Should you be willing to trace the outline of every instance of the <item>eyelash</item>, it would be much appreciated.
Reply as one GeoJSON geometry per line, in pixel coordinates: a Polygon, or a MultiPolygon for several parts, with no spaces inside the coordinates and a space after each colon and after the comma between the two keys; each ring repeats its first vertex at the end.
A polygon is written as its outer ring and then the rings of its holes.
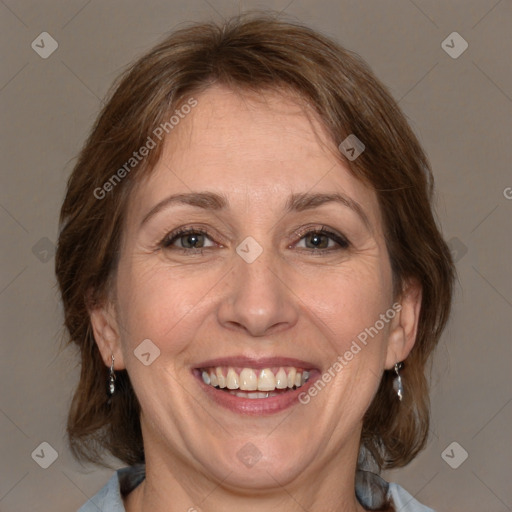
{"type": "MultiPolygon", "coordinates": [[[[322,226],[320,229],[314,228],[305,228],[294,233],[300,237],[299,242],[306,236],[312,234],[328,237],[339,245],[339,248],[317,249],[310,248],[302,249],[319,256],[325,255],[337,250],[347,250],[350,246],[350,242],[344,237],[322,226]]],[[[172,244],[183,236],[191,234],[203,235],[213,241],[206,230],[200,228],[186,227],[174,231],[166,235],[159,245],[160,248],[171,250],[176,250],[180,251],[184,254],[201,254],[212,247],[200,248],[179,248],[181,247],[172,248],[172,244]]]]}
{"type": "Polygon", "coordinates": [[[178,247],[173,249],[171,246],[176,240],[186,235],[192,234],[196,234],[203,235],[211,239],[207,231],[200,228],[186,228],[181,228],[166,235],[159,245],[161,248],[169,250],[176,250],[180,251],[185,254],[196,253],[202,254],[206,248],[182,248],[178,247]]]}
{"type": "Polygon", "coordinates": [[[330,230],[323,225],[320,229],[308,227],[295,231],[295,233],[299,238],[299,242],[305,237],[312,234],[320,236],[326,236],[338,244],[338,247],[333,248],[321,249],[308,248],[302,249],[318,256],[328,255],[334,251],[345,250],[350,247],[349,241],[343,236],[330,230]]]}

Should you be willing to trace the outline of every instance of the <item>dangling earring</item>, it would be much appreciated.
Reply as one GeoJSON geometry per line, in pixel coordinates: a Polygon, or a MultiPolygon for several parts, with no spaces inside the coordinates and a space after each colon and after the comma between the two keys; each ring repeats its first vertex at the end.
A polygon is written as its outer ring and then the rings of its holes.
{"type": "Polygon", "coordinates": [[[399,372],[403,369],[404,365],[404,363],[403,362],[399,362],[395,364],[394,369],[396,375],[395,379],[393,383],[393,387],[397,394],[399,400],[402,401],[404,390],[402,380],[399,372]]]}
{"type": "Polygon", "coordinates": [[[108,385],[108,391],[110,396],[114,395],[115,389],[115,384],[116,376],[114,370],[114,356],[112,353],[111,360],[111,364],[109,372],[108,385]]]}

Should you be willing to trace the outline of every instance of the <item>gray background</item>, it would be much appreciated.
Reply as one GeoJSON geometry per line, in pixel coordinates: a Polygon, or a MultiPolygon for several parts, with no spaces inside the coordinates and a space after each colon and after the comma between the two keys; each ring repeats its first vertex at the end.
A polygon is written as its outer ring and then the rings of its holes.
{"type": "Polygon", "coordinates": [[[247,9],[274,8],[327,34],[363,56],[396,97],[430,157],[437,181],[436,209],[442,229],[456,256],[459,278],[453,316],[437,352],[432,379],[433,420],[428,448],[407,468],[385,475],[403,486],[419,500],[440,511],[488,512],[512,510],[511,461],[512,388],[511,383],[511,313],[512,299],[510,218],[512,210],[511,139],[512,75],[510,70],[512,5],[510,1],[482,0],[460,1],[423,0],[349,1],[345,0],[240,2],[231,0],[149,1],[52,0],[47,2],[0,0],[1,55],[0,94],[2,145],[0,212],[2,255],[0,290],[2,337],[0,357],[0,511],[68,511],[75,510],[104,484],[112,471],[80,466],[70,455],[64,433],[67,408],[78,374],[75,350],[62,347],[61,311],[53,271],[58,212],[67,178],[111,82],[128,63],[154,45],[163,35],[183,22],[216,19],[247,9]],[[30,45],[45,30],[58,42],[58,49],[45,60],[30,45]],[[470,46],[455,60],[442,48],[441,43],[456,30],[470,46]],[[42,457],[39,444],[47,441],[58,453],[58,458],[45,470],[35,462],[50,462],[48,448],[42,457]]]}

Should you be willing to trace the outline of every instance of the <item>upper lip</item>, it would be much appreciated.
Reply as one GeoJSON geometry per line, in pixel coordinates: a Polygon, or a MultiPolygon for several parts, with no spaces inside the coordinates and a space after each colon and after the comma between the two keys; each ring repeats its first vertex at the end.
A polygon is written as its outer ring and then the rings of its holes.
{"type": "Polygon", "coordinates": [[[266,357],[256,358],[244,356],[233,356],[229,357],[223,357],[214,359],[206,360],[194,366],[198,368],[218,367],[219,366],[244,367],[258,369],[273,367],[286,367],[284,366],[308,369],[315,369],[316,367],[313,363],[306,361],[288,357],[266,357]]]}

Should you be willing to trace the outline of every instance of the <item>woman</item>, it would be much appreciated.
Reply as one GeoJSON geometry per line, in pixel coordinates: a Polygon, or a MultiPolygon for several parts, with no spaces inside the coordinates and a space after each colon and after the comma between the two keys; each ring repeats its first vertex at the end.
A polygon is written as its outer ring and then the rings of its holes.
{"type": "Polygon", "coordinates": [[[397,484],[389,484],[377,475],[383,469],[404,466],[425,446],[429,422],[426,366],[449,315],[454,270],[450,253],[434,221],[430,203],[433,183],[427,158],[393,99],[359,58],[312,30],[265,16],[243,16],[222,25],[199,24],[175,33],[139,60],[122,78],[94,127],[70,179],[63,207],[56,267],[70,339],[81,348],[82,371],[69,416],[68,431],[74,454],[98,463],[106,449],[126,465],[81,511],[332,511],[352,512],[366,510],[429,511],[397,484]]]}

